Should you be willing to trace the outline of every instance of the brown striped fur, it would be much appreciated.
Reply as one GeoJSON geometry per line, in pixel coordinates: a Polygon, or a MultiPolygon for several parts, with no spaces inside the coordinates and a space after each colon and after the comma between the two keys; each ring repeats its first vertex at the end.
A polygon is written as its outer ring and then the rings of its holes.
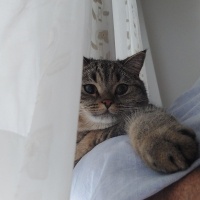
{"type": "Polygon", "coordinates": [[[81,95],[77,141],[75,160],[75,164],[88,152],[100,143],[110,138],[118,136],[127,133],[130,138],[130,142],[141,157],[150,167],[158,171],[169,172],[173,172],[185,169],[197,158],[198,146],[195,137],[195,133],[190,129],[182,125],[172,116],[167,114],[163,109],[155,107],[149,103],[144,83],[140,80],[139,75],[144,62],[146,51],[142,51],[134,55],[123,60],[112,61],[106,60],[97,60],[84,58],[83,65],[83,73],[81,95]]]}

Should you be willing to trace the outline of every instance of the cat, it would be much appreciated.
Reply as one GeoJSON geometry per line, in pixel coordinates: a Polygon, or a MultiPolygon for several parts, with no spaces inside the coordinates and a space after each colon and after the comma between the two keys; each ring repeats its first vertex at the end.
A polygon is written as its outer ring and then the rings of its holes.
{"type": "Polygon", "coordinates": [[[146,55],[146,49],[123,60],[112,61],[106,60],[99,60],[83,58],[83,69],[79,119],[75,159],[75,166],[82,157],[100,143],[110,138],[121,135],[128,134],[132,146],[148,166],[157,171],[168,173],[172,173],[178,171],[187,169],[195,160],[198,156],[198,144],[194,131],[184,125],[180,124],[173,116],[166,113],[164,109],[155,106],[149,103],[147,93],[143,82],[139,77],[146,55]]]}

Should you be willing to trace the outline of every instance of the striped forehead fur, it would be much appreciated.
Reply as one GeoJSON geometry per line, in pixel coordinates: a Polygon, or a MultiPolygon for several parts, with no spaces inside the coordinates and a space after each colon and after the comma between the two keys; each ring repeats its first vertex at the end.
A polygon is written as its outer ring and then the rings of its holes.
{"type": "Polygon", "coordinates": [[[91,79],[95,82],[97,82],[97,78],[102,82],[106,82],[111,81],[115,78],[116,78],[118,82],[122,76],[125,75],[123,67],[118,61],[99,60],[96,60],[90,59],[90,64],[84,67],[83,74],[83,80],[86,79],[91,79]]]}

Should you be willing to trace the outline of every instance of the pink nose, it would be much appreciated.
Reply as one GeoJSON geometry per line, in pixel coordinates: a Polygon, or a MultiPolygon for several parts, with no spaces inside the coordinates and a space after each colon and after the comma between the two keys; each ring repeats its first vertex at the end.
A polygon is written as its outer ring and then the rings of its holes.
{"type": "Polygon", "coordinates": [[[106,99],[107,100],[103,100],[102,103],[106,106],[107,110],[111,105],[113,103],[112,100],[106,99]]]}

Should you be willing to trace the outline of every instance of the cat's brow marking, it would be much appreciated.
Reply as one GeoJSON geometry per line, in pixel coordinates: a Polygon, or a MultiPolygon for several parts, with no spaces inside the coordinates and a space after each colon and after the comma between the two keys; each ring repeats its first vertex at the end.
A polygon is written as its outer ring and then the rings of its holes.
{"type": "Polygon", "coordinates": [[[93,80],[93,81],[97,83],[96,75],[95,71],[94,74],[93,72],[91,76],[93,80]]]}

